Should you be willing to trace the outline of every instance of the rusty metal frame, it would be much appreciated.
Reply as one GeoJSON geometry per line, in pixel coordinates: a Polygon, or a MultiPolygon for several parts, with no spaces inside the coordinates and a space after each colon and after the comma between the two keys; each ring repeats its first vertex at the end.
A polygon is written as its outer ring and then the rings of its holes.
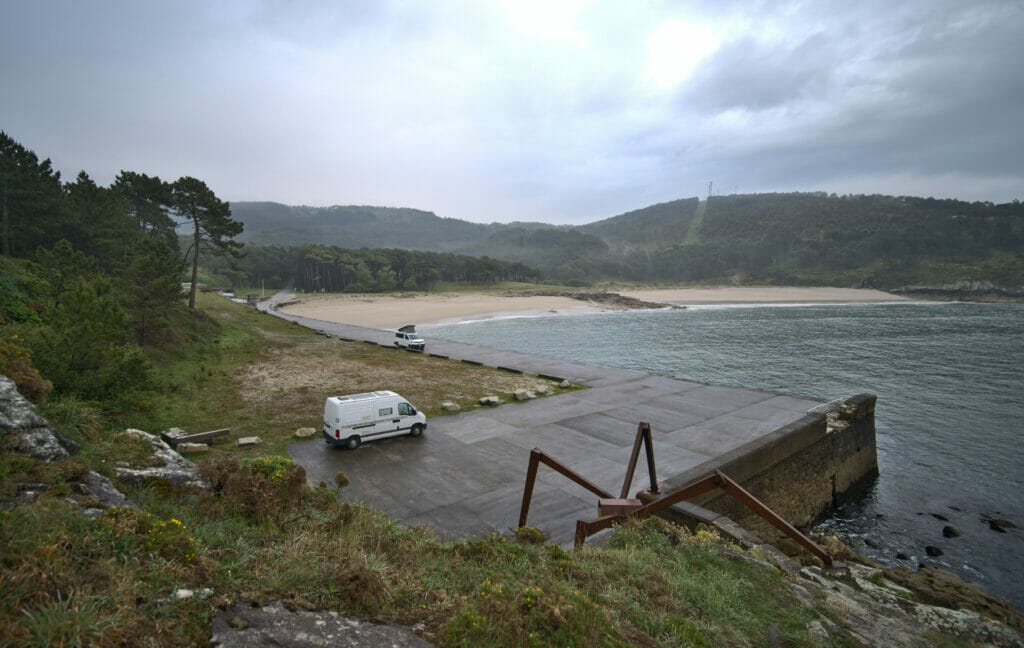
{"type": "MultiPolygon", "coordinates": [[[[617,515],[607,515],[591,520],[577,520],[574,543],[576,547],[582,546],[589,536],[628,519],[646,517],[678,503],[698,496],[717,488],[721,489],[789,537],[820,560],[826,569],[831,569],[838,565],[829,554],[762,502],[725,474],[716,470],[711,474],[672,491],[647,504],[617,515]]],[[[539,464],[543,463],[601,498],[612,499],[610,494],[541,450],[534,448],[530,455],[518,526],[525,526],[531,501],[539,464]]],[[[651,488],[647,493],[653,495],[659,494],[657,483],[650,423],[641,422],[638,427],[620,496],[621,500],[627,497],[638,458],[641,443],[645,446],[651,488]]]]}
{"type": "Polygon", "coordinates": [[[645,446],[650,483],[650,493],[657,494],[658,490],[650,424],[646,422],[640,422],[638,427],[624,481],[621,491],[620,498],[627,498],[638,458],[641,443],[645,446]]]}
{"type": "Polygon", "coordinates": [[[621,516],[604,516],[591,521],[578,520],[575,537],[575,546],[581,546],[590,535],[630,518],[643,518],[683,501],[703,494],[716,488],[720,488],[756,514],[781,531],[821,561],[826,569],[832,569],[834,565],[832,557],[824,550],[736,482],[723,473],[717,470],[709,475],[671,492],[663,497],[621,516]]]}

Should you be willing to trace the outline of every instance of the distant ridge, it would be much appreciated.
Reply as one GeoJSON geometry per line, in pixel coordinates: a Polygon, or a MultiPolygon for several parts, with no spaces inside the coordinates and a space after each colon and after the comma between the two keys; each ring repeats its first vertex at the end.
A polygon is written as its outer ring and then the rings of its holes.
{"type": "Polygon", "coordinates": [[[390,248],[459,253],[525,263],[541,269],[549,279],[580,284],[606,279],[657,282],[730,281],[786,284],[874,286],[883,288],[920,284],[945,284],[960,281],[988,281],[998,286],[1024,286],[1024,208],[1019,201],[1003,204],[885,195],[839,195],[816,192],[723,195],[702,201],[695,197],[660,203],[579,226],[558,226],[541,223],[482,224],[442,217],[419,209],[363,206],[291,207],[274,203],[232,203],[233,216],[245,224],[244,241],[265,245],[325,244],[346,248],[390,248]]]}

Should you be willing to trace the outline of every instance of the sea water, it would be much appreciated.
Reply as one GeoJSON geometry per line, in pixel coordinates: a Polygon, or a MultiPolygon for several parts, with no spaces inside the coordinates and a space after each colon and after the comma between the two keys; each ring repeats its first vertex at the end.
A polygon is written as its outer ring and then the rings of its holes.
{"type": "Polygon", "coordinates": [[[859,551],[883,563],[916,568],[921,563],[945,567],[1024,610],[1024,304],[992,304],[902,302],[877,304],[691,306],[686,309],[608,312],[569,316],[508,317],[425,329],[427,336],[587,362],[633,368],[690,380],[765,389],[830,400],[865,392],[877,393],[876,425],[880,477],[865,495],[825,522],[848,536],[859,551]],[[993,529],[991,519],[1009,522],[1003,533],[993,529]],[[926,556],[927,545],[941,549],[942,556],[926,556]],[[949,525],[961,535],[947,538],[942,532],[949,525]]]}

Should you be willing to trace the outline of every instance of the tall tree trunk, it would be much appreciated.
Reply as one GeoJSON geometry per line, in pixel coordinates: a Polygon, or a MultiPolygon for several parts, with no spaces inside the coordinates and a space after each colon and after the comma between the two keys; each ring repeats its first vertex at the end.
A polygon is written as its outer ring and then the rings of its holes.
{"type": "Polygon", "coordinates": [[[6,175],[3,180],[3,194],[2,217],[2,254],[6,257],[10,257],[9,226],[8,195],[8,183],[6,175]]]}
{"type": "Polygon", "coordinates": [[[200,230],[198,221],[194,220],[195,231],[194,232],[194,240],[193,259],[190,290],[189,301],[189,310],[195,312],[195,307],[197,284],[197,280],[200,249],[200,230]]]}

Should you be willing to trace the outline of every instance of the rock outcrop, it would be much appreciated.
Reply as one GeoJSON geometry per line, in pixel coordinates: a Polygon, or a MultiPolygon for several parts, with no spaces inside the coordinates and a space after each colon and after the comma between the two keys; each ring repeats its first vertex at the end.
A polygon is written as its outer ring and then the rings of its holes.
{"type": "Polygon", "coordinates": [[[61,461],[79,450],[78,444],[60,435],[37,412],[33,404],[23,397],[18,391],[15,382],[6,376],[0,375],[0,440],[4,449],[23,453],[45,462],[61,461]]]}
{"type": "Polygon", "coordinates": [[[233,607],[216,615],[212,624],[211,645],[223,648],[301,647],[318,645],[357,648],[369,646],[390,646],[396,648],[430,648],[432,645],[414,634],[410,628],[391,623],[378,624],[342,616],[333,611],[314,612],[299,610],[291,611],[279,602],[257,607],[243,603],[236,603],[233,607]]]}
{"type": "Polygon", "coordinates": [[[175,486],[192,486],[210,490],[210,483],[206,478],[198,475],[195,464],[184,458],[159,437],[140,430],[128,429],[125,434],[141,438],[149,442],[153,449],[153,456],[158,465],[139,469],[124,467],[115,467],[115,474],[121,481],[131,484],[139,484],[151,480],[159,480],[168,482],[175,486]]]}

